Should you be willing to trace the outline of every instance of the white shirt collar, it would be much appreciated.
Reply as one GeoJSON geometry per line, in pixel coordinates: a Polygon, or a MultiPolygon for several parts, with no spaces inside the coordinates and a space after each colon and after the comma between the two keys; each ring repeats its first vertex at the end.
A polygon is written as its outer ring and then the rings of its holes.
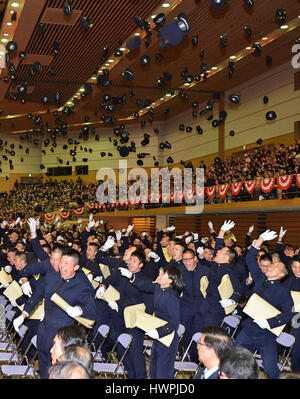
{"type": "Polygon", "coordinates": [[[205,380],[206,379],[207,379],[219,369],[219,367],[215,367],[208,370],[207,368],[205,368],[204,373],[205,380]]]}

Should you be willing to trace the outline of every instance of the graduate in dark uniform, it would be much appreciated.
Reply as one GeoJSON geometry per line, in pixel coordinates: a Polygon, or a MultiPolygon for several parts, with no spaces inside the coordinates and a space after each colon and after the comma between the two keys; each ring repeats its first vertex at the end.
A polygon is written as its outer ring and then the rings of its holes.
{"type": "Polygon", "coordinates": [[[145,292],[153,292],[154,296],[154,315],[166,321],[166,324],[156,329],[146,332],[147,335],[154,340],[151,352],[150,373],[151,379],[170,379],[174,378],[174,364],[178,348],[179,338],[177,332],[180,320],[180,309],[179,296],[183,289],[183,280],[180,270],[175,267],[169,267],[161,270],[155,283],[147,281],[142,275],[137,274],[133,275],[124,268],[120,268],[120,273],[130,279],[132,285],[145,292]],[[169,347],[157,340],[166,336],[174,332],[174,337],[169,347]]]}

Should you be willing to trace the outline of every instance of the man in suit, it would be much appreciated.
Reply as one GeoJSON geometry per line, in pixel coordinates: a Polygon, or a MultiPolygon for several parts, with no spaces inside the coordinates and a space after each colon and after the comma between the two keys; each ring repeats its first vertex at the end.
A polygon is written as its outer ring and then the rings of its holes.
{"type": "Polygon", "coordinates": [[[198,358],[200,362],[204,365],[195,376],[194,379],[219,379],[219,369],[220,361],[225,357],[229,355],[234,348],[234,343],[231,337],[223,330],[217,327],[206,327],[201,330],[202,334],[199,341],[197,345],[198,353],[198,358]]]}

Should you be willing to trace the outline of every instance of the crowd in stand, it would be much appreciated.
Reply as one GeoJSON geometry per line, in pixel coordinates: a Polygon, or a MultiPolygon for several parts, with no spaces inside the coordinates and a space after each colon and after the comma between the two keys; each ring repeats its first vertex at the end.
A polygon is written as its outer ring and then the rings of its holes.
{"type": "MultiPolygon", "coordinates": [[[[24,183],[16,182],[14,188],[8,193],[4,192],[0,193],[0,207],[2,219],[15,219],[20,216],[23,220],[31,215],[51,212],[63,208],[67,210],[82,206],[89,201],[97,202],[96,195],[97,187],[101,182],[85,184],[79,178],[76,182],[68,181],[47,181],[43,183],[24,183]]],[[[204,186],[209,187],[221,184],[242,182],[252,180],[290,175],[299,173],[299,165],[296,157],[299,152],[299,144],[297,142],[288,146],[283,145],[259,146],[250,151],[226,158],[223,162],[218,156],[211,165],[206,166],[202,160],[198,166],[205,169],[204,186]]],[[[276,198],[281,199],[298,197],[300,193],[294,181],[287,191],[279,190],[276,184],[270,193],[262,193],[258,185],[250,195],[243,186],[238,195],[233,195],[229,189],[225,197],[221,198],[217,195],[209,199],[205,193],[204,203],[214,203],[259,200],[276,198]]],[[[155,180],[149,176],[147,183],[148,193],[137,190],[137,195],[144,194],[148,197],[148,203],[143,205],[141,200],[139,204],[122,206],[116,205],[118,210],[127,210],[132,208],[170,206],[181,205],[175,202],[163,204],[161,199],[159,203],[151,203],[149,197],[155,180]]],[[[112,181],[108,181],[109,187],[116,190],[116,199],[118,200],[122,194],[126,196],[135,181],[127,180],[127,193],[112,181]]],[[[171,177],[170,186],[171,193],[184,187],[183,180],[171,177]]],[[[193,169],[193,187],[196,183],[195,170],[190,162],[181,162],[184,166],[193,169]]],[[[162,179],[158,181],[159,193],[162,193],[162,179]]],[[[138,179],[143,184],[143,178],[138,179]]]]}
{"type": "MultiPolygon", "coordinates": [[[[182,236],[176,235],[176,225],[159,230],[154,238],[148,231],[137,235],[132,224],[121,231],[100,231],[92,213],[83,231],[78,224],[64,226],[58,222],[49,231],[40,226],[38,219],[30,218],[27,226],[20,226],[18,219],[11,230],[5,220],[1,223],[0,234],[2,241],[0,262],[3,270],[21,285],[23,296],[9,302],[16,314],[12,325],[17,332],[23,324],[29,328],[21,350],[37,334],[38,365],[40,378],[95,378],[97,366],[92,353],[101,344],[101,359],[103,363],[111,359],[112,349],[118,360],[122,359],[128,379],[161,378],[175,378],[174,362],[184,357],[197,366],[192,374],[195,379],[238,378],[259,378],[257,362],[252,360],[255,351],[261,356],[264,373],[270,379],[283,378],[277,363],[283,352],[272,329],[281,327],[295,339],[288,365],[293,373],[300,373],[300,341],[299,322],[292,293],[300,293],[300,250],[283,241],[287,232],[282,227],[277,232],[268,230],[258,236],[255,235],[255,226],[250,226],[244,243],[236,243],[233,233],[239,227],[232,221],[224,221],[219,232],[215,232],[213,223],[209,222],[209,232],[187,232],[182,236]],[[143,304],[143,311],[164,320],[166,324],[134,327],[124,315],[133,306],[143,304]],[[257,316],[244,311],[249,303],[258,297],[278,310],[269,318],[258,312],[261,306],[256,304],[257,316]],[[42,320],[31,320],[30,316],[36,307],[44,298],[44,316],[42,320]],[[123,333],[129,334],[132,338],[127,353],[121,345],[113,346],[123,333]],[[104,324],[109,326],[109,334],[104,343],[97,331],[104,324]],[[228,314],[238,319],[238,328],[233,330],[225,321],[228,314]],[[55,293],[68,303],[64,310],[52,300],[55,293]],[[75,327],[81,319],[90,324],[83,327],[75,327]],[[145,338],[152,343],[152,347],[145,348],[145,338]],[[146,358],[150,354],[150,368],[146,368],[146,358]],[[110,296],[112,287],[117,291],[118,296],[110,296]],[[199,333],[197,343],[192,340],[195,333],[199,333]],[[179,325],[184,327],[179,336],[179,325]]],[[[5,290],[9,284],[1,283],[1,299],[5,302],[5,290]]]]}

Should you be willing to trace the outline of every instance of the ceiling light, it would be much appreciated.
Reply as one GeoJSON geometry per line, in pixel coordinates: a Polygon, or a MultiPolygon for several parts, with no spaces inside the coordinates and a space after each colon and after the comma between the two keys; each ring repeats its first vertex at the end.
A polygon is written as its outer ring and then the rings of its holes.
{"type": "Polygon", "coordinates": [[[19,7],[19,3],[15,2],[14,2],[10,4],[12,5],[10,6],[15,7],[19,7]]]}
{"type": "Polygon", "coordinates": [[[215,66],[210,69],[214,70],[217,70],[219,68],[215,66]]]}
{"type": "Polygon", "coordinates": [[[285,24],[283,25],[282,26],[281,24],[280,29],[287,29],[289,26],[285,24]]]}
{"type": "Polygon", "coordinates": [[[113,63],[115,61],[113,59],[109,59],[108,61],[109,63],[113,63]]]}
{"type": "Polygon", "coordinates": [[[268,40],[268,37],[263,37],[262,40],[268,40]]]}
{"type": "Polygon", "coordinates": [[[109,63],[106,63],[105,66],[109,66],[109,63]]]}
{"type": "Polygon", "coordinates": [[[4,36],[7,37],[9,35],[6,33],[4,33],[4,36]]]}
{"type": "Polygon", "coordinates": [[[170,3],[166,3],[168,2],[162,4],[163,9],[164,8],[166,8],[170,7],[170,3]]]}
{"type": "Polygon", "coordinates": [[[168,97],[170,97],[172,95],[168,93],[168,94],[165,95],[168,97]]]}
{"type": "Polygon", "coordinates": [[[7,22],[7,25],[10,26],[13,24],[11,22],[7,22]]]}
{"type": "Polygon", "coordinates": [[[249,46],[245,48],[247,49],[245,50],[251,50],[253,48],[249,46]]]}
{"type": "Polygon", "coordinates": [[[90,78],[92,79],[90,80],[94,80],[98,79],[94,76],[90,78]]]}
{"type": "Polygon", "coordinates": [[[120,48],[121,51],[125,51],[127,49],[123,47],[120,48]]]}
{"type": "MultiPolygon", "coordinates": [[[[153,20],[156,16],[157,15],[152,15],[151,17],[153,20]]],[[[299,17],[300,17],[300,16],[299,15],[299,17]]]]}
{"type": "Polygon", "coordinates": [[[8,42],[8,39],[3,38],[2,40],[1,38],[1,42],[6,43],[8,42]]]}
{"type": "Polygon", "coordinates": [[[80,92],[84,92],[86,90],[84,88],[80,88],[79,90],[80,92]]]}
{"type": "Polygon", "coordinates": [[[233,56],[228,57],[231,59],[236,59],[237,58],[234,54],[233,56]]]}
{"type": "Polygon", "coordinates": [[[140,34],[141,33],[137,32],[136,31],[135,36],[140,36],[140,34]]]}

